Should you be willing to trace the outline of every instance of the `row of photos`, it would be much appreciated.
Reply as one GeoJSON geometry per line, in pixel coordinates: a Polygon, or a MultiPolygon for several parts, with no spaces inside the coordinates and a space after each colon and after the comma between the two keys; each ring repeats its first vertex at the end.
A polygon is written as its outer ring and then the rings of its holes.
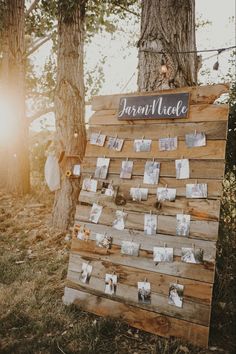
{"type": "MultiPolygon", "coordinates": [[[[143,184],[158,184],[160,172],[160,163],[153,161],[146,161],[145,166],[143,184]]],[[[184,286],[177,283],[170,283],[168,297],[168,303],[177,307],[183,307],[183,298],[184,286]]],[[[204,250],[186,247],[182,248],[181,262],[192,263],[198,264],[203,262],[204,250]]],[[[153,247],[153,261],[157,264],[160,262],[173,262],[173,248],[165,247],[153,247]]],[[[190,226],[190,215],[184,214],[177,214],[176,219],[176,235],[181,236],[189,236],[190,226]]],[[[145,280],[137,283],[138,303],[151,304],[151,284],[145,280]]],[[[186,184],[186,198],[207,198],[207,184],[186,184]]],[[[189,148],[202,146],[206,146],[206,138],[205,133],[195,133],[185,135],[185,143],[189,148]]],[[[189,160],[183,158],[175,161],[176,175],[176,179],[189,179],[189,160]]],[[[110,158],[97,158],[97,163],[94,177],[100,179],[106,179],[110,162],[110,158]]],[[[157,215],[150,214],[144,214],[144,232],[148,235],[152,235],[156,234],[157,228],[157,215]]],[[[121,255],[138,256],[139,254],[140,244],[132,241],[121,241],[121,255]]],[[[118,276],[115,274],[106,274],[104,293],[111,295],[116,295],[118,276]]],[[[174,201],[176,196],[176,188],[157,188],[157,201],[174,201]]],[[[178,141],[177,137],[159,139],[159,151],[169,151],[177,149],[178,141]]],[[[152,140],[142,138],[134,140],[134,152],[147,152],[151,150],[151,146],[152,140]]],[[[148,188],[141,188],[130,188],[130,194],[134,202],[148,199],[148,188]]],[[[132,179],[133,161],[126,160],[122,162],[120,178],[127,179],[132,179]]],[[[78,239],[88,241],[91,231],[84,225],[75,225],[74,230],[74,234],[78,239]]],[[[106,234],[102,234],[96,233],[96,246],[109,249],[112,243],[112,237],[106,234]]],[[[120,230],[124,230],[127,213],[119,210],[116,213],[116,218],[113,222],[113,228],[120,230]]],[[[82,263],[82,268],[80,276],[81,283],[89,283],[92,272],[92,265],[88,263],[82,263]]],[[[88,220],[97,224],[102,212],[103,207],[94,202],[88,220]]],[[[124,139],[120,139],[117,137],[109,137],[107,147],[116,151],[121,151],[124,143],[124,139]]],[[[86,177],[83,181],[82,189],[89,192],[97,192],[97,180],[86,177]]],[[[92,133],[90,139],[90,144],[104,147],[106,136],[100,133],[92,133]]],[[[103,183],[102,193],[108,196],[113,196],[115,191],[112,183],[103,183]]]]}
{"type": "MultiPolygon", "coordinates": [[[[177,307],[183,307],[183,301],[184,285],[176,283],[170,283],[169,286],[168,299],[168,303],[177,307]]],[[[151,304],[151,284],[146,279],[143,281],[137,282],[137,299],[139,303],[147,304],[151,304]]],[[[115,273],[111,274],[107,273],[105,276],[104,293],[110,295],[115,296],[117,291],[118,281],[118,277],[115,273]]],[[[80,280],[82,283],[89,284],[92,273],[93,268],[90,263],[82,263],[82,269],[80,275],[80,280]]]]}

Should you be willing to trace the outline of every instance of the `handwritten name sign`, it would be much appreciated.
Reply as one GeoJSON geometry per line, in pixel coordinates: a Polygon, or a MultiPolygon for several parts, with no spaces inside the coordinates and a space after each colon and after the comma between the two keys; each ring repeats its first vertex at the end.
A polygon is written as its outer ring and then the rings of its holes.
{"type": "Polygon", "coordinates": [[[188,117],[189,103],[189,93],[180,93],[176,94],[167,94],[152,96],[129,96],[121,98],[119,104],[118,119],[125,120],[146,119],[177,118],[184,118],[188,117]]]}

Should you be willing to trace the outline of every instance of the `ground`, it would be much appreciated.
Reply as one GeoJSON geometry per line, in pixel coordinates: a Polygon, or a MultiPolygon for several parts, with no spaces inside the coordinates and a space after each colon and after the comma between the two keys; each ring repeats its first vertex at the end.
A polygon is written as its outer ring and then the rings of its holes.
{"type": "Polygon", "coordinates": [[[0,246],[1,250],[0,261],[0,350],[1,354],[10,353],[45,354],[49,353],[116,354],[153,354],[209,354],[232,353],[236,352],[231,335],[227,329],[228,337],[222,334],[222,340],[219,336],[219,328],[224,332],[224,323],[219,318],[219,312],[215,311],[214,321],[219,321],[219,325],[214,323],[210,343],[210,349],[206,350],[192,346],[174,339],[167,340],[141,331],[136,330],[123,323],[109,319],[105,319],[89,314],[74,306],[64,306],[62,300],[69,256],[70,242],[68,233],[62,233],[54,230],[51,226],[51,215],[53,195],[48,193],[43,187],[40,191],[36,192],[21,199],[17,199],[0,191],[0,246]]]}

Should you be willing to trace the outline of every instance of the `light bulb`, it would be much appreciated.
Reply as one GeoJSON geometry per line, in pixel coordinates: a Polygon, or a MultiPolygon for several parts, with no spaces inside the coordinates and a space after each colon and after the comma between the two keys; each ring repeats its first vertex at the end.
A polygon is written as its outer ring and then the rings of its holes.
{"type": "Polygon", "coordinates": [[[74,133],[74,137],[77,138],[78,138],[78,132],[75,131],[74,133]]]}
{"type": "Polygon", "coordinates": [[[161,72],[162,74],[166,74],[168,70],[168,69],[163,59],[161,61],[161,72]]]}

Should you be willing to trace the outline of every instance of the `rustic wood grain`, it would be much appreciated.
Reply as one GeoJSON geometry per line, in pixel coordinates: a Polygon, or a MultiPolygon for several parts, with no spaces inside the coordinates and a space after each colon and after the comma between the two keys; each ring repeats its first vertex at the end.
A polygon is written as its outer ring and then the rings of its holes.
{"type": "MultiPolygon", "coordinates": [[[[190,238],[196,238],[214,241],[217,239],[219,223],[214,221],[197,220],[191,217],[190,232],[190,238]]],[[[174,236],[176,235],[176,216],[158,215],[158,223],[157,227],[158,233],[163,234],[168,234],[174,236]]],[[[129,212],[125,224],[126,229],[137,230],[144,231],[144,216],[140,216],[140,213],[129,212]]],[[[75,220],[77,223],[81,221],[82,222],[89,223],[89,214],[92,206],[78,205],[76,209],[75,220]]],[[[103,208],[102,214],[99,220],[99,223],[102,227],[107,225],[112,227],[112,223],[115,218],[115,211],[108,208],[103,208]]]]}
{"type": "MultiPolygon", "coordinates": [[[[145,278],[151,283],[152,291],[167,296],[169,289],[169,283],[176,283],[176,277],[171,276],[154,272],[147,271],[140,269],[138,270],[135,268],[119,265],[108,261],[101,262],[98,260],[91,258],[89,263],[93,266],[92,275],[93,277],[100,278],[104,279],[106,273],[115,273],[118,277],[119,283],[137,287],[137,282],[145,278]]],[[[212,299],[212,284],[202,282],[188,279],[184,278],[181,278],[181,284],[184,285],[184,298],[191,301],[196,302],[203,303],[210,306],[212,299]]],[[[82,263],[88,261],[79,255],[79,254],[71,252],[69,261],[69,265],[68,270],[75,272],[80,273],[82,269],[82,263]]]]}
{"type": "Polygon", "coordinates": [[[207,305],[198,303],[194,303],[184,298],[183,301],[183,307],[181,308],[168,304],[168,294],[162,295],[153,292],[151,286],[151,304],[143,304],[138,302],[138,297],[137,286],[132,286],[123,284],[118,281],[117,285],[116,296],[110,296],[104,293],[105,283],[104,279],[93,277],[90,278],[89,284],[85,284],[79,281],[79,273],[70,270],[68,271],[67,284],[71,287],[75,287],[79,290],[86,291],[93,294],[107,298],[115,298],[115,300],[120,302],[124,302],[133,306],[166,315],[189,321],[206,326],[209,325],[210,315],[210,307],[207,305]]]}
{"type": "Polygon", "coordinates": [[[88,144],[86,148],[85,155],[87,157],[104,157],[102,156],[117,158],[121,158],[126,159],[127,157],[131,160],[141,158],[151,159],[153,158],[157,159],[161,158],[178,159],[182,157],[190,159],[203,159],[208,160],[221,159],[225,159],[225,152],[226,142],[223,140],[217,140],[213,141],[208,141],[206,146],[192,148],[188,148],[184,141],[179,141],[177,150],[171,151],[159,151],[158,141],[152,141],[151,151],[147,152],[135,152],[133,146],[133,141],[125,141],[122,149],[120,152],[112,150],[107,148],[107,146],[102,147],[94,145],[88,144]]]}
{"type": "MultiPolygon", "coordinates": [[[[224,170],[225,162],[221,160],[190,159],[189,163],[190,171],[190,177],[194,179],[202,178],[209,179],[222,179],[224,174],[224,170]]],[[[159,161],[161,163],[160,168],[160,177],[176,177],[175,165],[173,159],[169,160],[165,159],[159,159],[155,158],[155,161],[159,161]]],[[[85,157],[82,164],[81,168],[83,173],[87,173],[92,176],[96,167],[96,157],[91,158],[85,157]]],[[[145,164],[147,159],[133,159],[134,164],[133,167],[133,176],[141,176],[143,177],[145,164]]],[[[112,174],[120,174],[120,171],[122,158],[119,158],[111,158],[109,168],[109,173],[108,178],[112,174]]]]}
{"type": "Polygon", "coordinates": [[[92,205],[95,201],[105,208],[116,210],[122,208],[129,213],[130,211],[142,213],[142,214],[151,212],[157,213],[161,215],[175,215],[183,212],[191,215],[194,219],[207,220],[213,220],[218,221],[219,217],[220,207],[220,200],[211,199],[187,199],[183,197],[176,198],[174,202],[167,201],[157,204],[156,201],[156,196],[150,195],[147,201],[135,202],[127,201],[126,204],[121,207],[117,206],[114,200],[107,196],[99,193],[92,193],[84,191],[81,191],[78,201],[92,205]]]}
{"type": "Polygon", "coordinates": [[[200,346],[207,346],[208,340],[209,329],[208,327],[181,320],[176,319],[172,317],[159,315],[159,314],[134,307],[123,303],[119,303],[111,299],[106,299],[74,289],[66,287],[64,295],[64,302],[67,304],[76,304],[80,306],[85,310],[101,316],[107,316],[116,318],[127,322],[132,326],[143,330],[149,332],[169,338],[172,336],[183,338],[188,341],[200,346]]]}
{"type": "Polygon", "coordinates": [[[120,249],[114,245],[108,253],[97,247],[91,242],[79,241],[78,239],[76,243],[74,239],[71,249],[74,252],[78,252],[82,256],[86,257],[100,259],[100,261],[109,261],[113,263],[132,267],[137,268],[137,270],[142,269],[148,271],[158,272],[158,273],[170,275],[174,277],[186,278],[194,280],[201,281],[209,283],[213,283],[214,275],[214,263],[205,262],[202,264],[193,264],[181,262],[180,257],[175,257],[173,262],[161,262],[157,264],[153,261],[151,253],[146,252],[141,250],[139,257],[129,256],[120,254],[120,249]]]}
{"type": "MultiPolygon", "coordinates": [[[[130,192],[130,188],[135,187],[148,188],[148,195],[156,195],[157,187],[165,187],[166,185],[172,188],[176,188],[176,193],[177,197],[182,196],[180,197],[185,197],[186,193],[186,183],[193,184],[196,182],[196,179],[189,179],[181,180],[174,178],[168,178],[160,177],[158,184],[154,185],[146,184],[143,183],[143,176],[132,176],[131,180],[120,179],[119,174],[112,174],[110,173],[107,179],[107,182],[112,182],[113,186],[119,186],[119,193],[122,193],[126,199],[131,200],[130,192]]],[[[198,179],[198,183],[206,183],[208,188],[208,198],[220,198],[222,194],[222,180],[204,179],[198,179]]],[[[102,185],[105,180],[100,180],[96,179],[98,180],[97,191],[101,191],[102,185]]],[[[83,178],[90,178],[92,174],[86,173],[82,173],[83,178]]],[[[174,166],[174,160],[173,163],[174,166]]]]}
{"type": "Polygon", "coordinates": [[[119,105],[120,98],[128,96],[151,96],[161,94],[161,95],[173,93],[190,92],[190,104],[209,103],[213,103],[220,95],[229,91],[229,84],[215,84],[217,85],[205,86],[187,87],[175,89],[166,90],[162,90],[155,92],[149,93],[151,92],[128,93],[111,95],[97,96],[93,97],[92,102],[92,110],[96,111],[108,109],[117,109],[119,105]]]}
{"type": "MultiPolygon", "coordinates": [[[[197,239],[192,239],[185,237],[165,235],[158,233],[155,235],[145,235],[144,232],[140,232],[138,231],[130,233],[130,230],[122,230],[122,231],[114,229],[113,227],[95,224],[90,223],[86,223],[86,225],[91,231],[90,240],[95,241],[96,239],[96,233],[106,233],[113,237],[113,245],[121,246],[121,242],[127,240],[132,240],[140,244],[140,249],[148,252],[152,258],[153,247],[162,247],[166,244],[166,247],[172,247],[174,252],[174,256],[178,256],[181,257],[181,247],[189,247],[202,248],[204,251],[204,261],[211,262],[215,262],[216,245],[214,241],[201,240],[197,239]]],[[[80,241],[74,240],[75,243],[80,241]]]]}

